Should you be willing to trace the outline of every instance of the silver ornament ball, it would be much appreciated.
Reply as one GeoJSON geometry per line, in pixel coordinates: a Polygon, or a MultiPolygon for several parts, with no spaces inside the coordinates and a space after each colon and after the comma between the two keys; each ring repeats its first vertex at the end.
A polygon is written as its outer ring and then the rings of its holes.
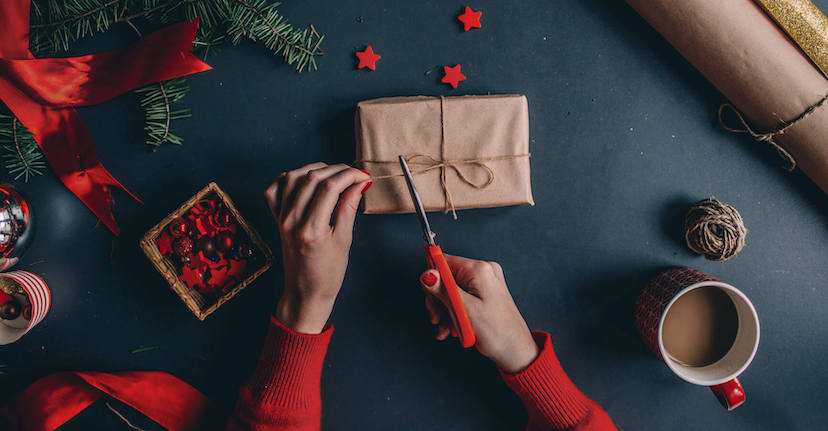
{"type": "Polygon", "coordinates": [[[22,195],[11,186],[0,184],[0,271],[4,271],[14,265],[30,246],[34,237],[34,222],[32,209],[22,195]]]}

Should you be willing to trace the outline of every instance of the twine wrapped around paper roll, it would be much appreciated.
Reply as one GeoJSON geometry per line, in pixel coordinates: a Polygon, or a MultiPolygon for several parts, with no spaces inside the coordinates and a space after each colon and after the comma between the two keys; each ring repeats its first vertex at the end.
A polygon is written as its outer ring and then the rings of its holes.
{"type": "Polygon", "coordinates": [[[750,0],[681,0],[626,0],[629,4],[659,32],[692,64],[729,99],[754,131],[776,131],[784,128],[784,133],[772,136],[774,143],[786,151],[803,171],[824,191],[828,191],[828,106],[823,105],[816,108],[807,116],[802,115],[817,104],[828,92],[828,79],[758,5],[750,0]]]}
{"type": "Polygon", "coordinates": [[[740,213],[733,207],[712,197],[700,201],[693,205],[685,216],[684,226],[686,243],[690,249],[712,261],[724,261],[734,256],[741,251],[744,246],[747,232],[740,213]]]}

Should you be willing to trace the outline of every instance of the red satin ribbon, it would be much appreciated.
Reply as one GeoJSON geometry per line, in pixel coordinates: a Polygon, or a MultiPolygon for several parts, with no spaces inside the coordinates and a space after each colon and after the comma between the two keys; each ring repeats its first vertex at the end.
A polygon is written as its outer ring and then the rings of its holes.
{"type": "Polygon", "coordinates": [[[117,236],[119,229],[112,214],[110,188],[114,186],[130,193],[102,165],[98,159],[90,133],[73,107],[101,103],[136,87],[212,69],[190,53],[199,20],[171,25],[147,36],[128,48],[98,54],[68,58],[34,59],[28,49],[29,11],[31,0],[1,0],[0,6],[0,98],[13,113],[34,135],[47,160],[60,180],[87,205],[98,218],[117,236]]]}
{"type": "Polygon", "coordinates": [[[97,372],[66,372],[49,375],[35,382],[0,410],[0,416],[10,427],[10,431],[53,431],[68,421],[105,394],[127,404],[170,431],[187,431],[200,429],[209,413],[209,403],[204,395],[186,383],[167,373],[159,372],[125,372],[112,374],[97,372]]]}

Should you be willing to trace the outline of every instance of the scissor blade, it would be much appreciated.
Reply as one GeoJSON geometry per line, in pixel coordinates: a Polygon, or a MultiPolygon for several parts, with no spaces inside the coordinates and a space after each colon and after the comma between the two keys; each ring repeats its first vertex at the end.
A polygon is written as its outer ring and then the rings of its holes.
{"type": "Polygon", "coordinates": [[[431,231],[429,223],[421,200],[413,181],[413,178],[405,159],[401,154],[399,158],[400,163],[412,200],[422,228],[425,241],[430,245],[435,245],[434,241],[435,233],[431,231]]]}

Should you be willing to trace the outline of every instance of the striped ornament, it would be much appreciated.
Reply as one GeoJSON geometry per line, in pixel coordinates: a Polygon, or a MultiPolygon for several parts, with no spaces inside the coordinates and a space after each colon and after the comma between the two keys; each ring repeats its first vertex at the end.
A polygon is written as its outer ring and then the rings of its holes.
{"type": "MultiPolygon", "coordinates": [[[[0,322],[0,345],[12,343],[16,341],[41,321],[46,315],[49,310],[51,303],[51,297],[50,292],[46,284],[40,276],[27,271],[10,271],[12,272],[0,273],[0,277],[5,277],[13,279],[21,285],[28,295],[28,299],[31,303],[32,309],[31,321],[27,321],[21,316],[14,320],[0,322]]],[[[13,295],[20,300],[24,307],[27,305],[23,295],[13,295]]]]}

